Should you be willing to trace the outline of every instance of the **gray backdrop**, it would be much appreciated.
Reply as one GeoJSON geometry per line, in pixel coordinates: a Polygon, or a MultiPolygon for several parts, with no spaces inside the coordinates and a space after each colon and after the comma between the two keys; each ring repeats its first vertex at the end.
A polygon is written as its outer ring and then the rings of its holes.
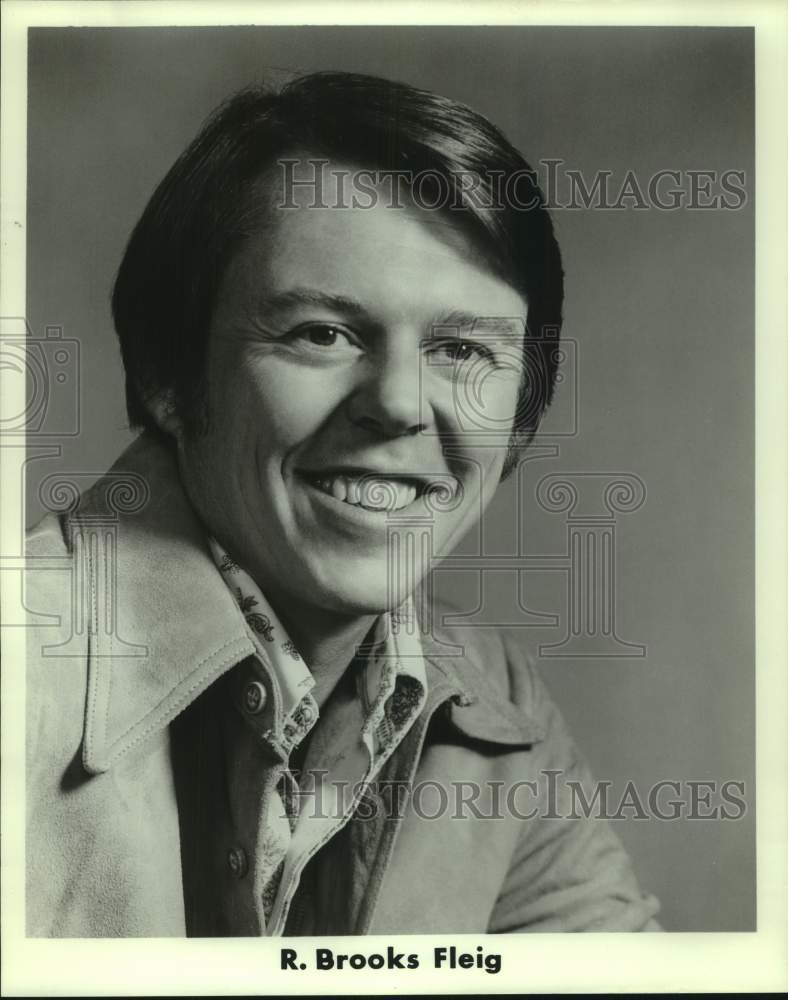
{"type": "Polygon", "coordinates": [[[519,626],[598,778],[610,780],[619,798],[631,780],[643,798],[658,780],[745,781],[748,812],[742,819],[620,820],[615,827],[632,854],[642,883],[662,898],[664,926],[674,930],[749,930],[755,928],[753,462],[754,247],[753,212],[753,38],[750,29],[388,27],[280,28],[38,29],[30,31],[28,155],[28,322],[37,337],[52,325],[79,344],[79,432],[60,441],[61,456],[29,461],[27,511],[32,522],[40,515],[39,483],[56,470],[99,475],[132,437],[125,423],[122,374],[108,306],[111,283],[129,232],[158,180],[196,131],[204,115],[239,85],[316,69],[342,69],[390,76],[466,101],[501,127],[532,162],[553,157],[590,178],[598,170],[612,170],[614,192],[629,169],[644,183],[658,169],[745,170],[750,200],[739,211],[561,210],[554,214],[567,272],[566,377],[523,476],[503,485],[479,534],[466,539],[464,568],[435,574],[473,625],[501,622],[519,626]],[[581,628],[569,657],[543,647],[562,642],[568,628],[569,533],[580,538],[615,534],[615,632],[600,653],[600,638],[581,628]],[[599,491],[617,478],[645,491],[645,501],[633,512],[609,511],[599,491]],[[575,510],[550,509],[561,496],[540,480],[564,473],[580,496],[575,510]]]}

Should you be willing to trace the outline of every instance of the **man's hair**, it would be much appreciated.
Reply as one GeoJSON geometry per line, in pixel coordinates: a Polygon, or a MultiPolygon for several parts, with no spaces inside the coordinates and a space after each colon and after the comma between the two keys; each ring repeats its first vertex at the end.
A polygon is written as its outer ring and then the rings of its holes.
{"type": "Polygon", "coordinates": [[[127,410],[131,426],[157,429],[146,402],[162,390],[170,391],[173,406],[187,427],[197,430],[205,418],[204,372],[207,338],[219,286],[230,258],[251,231],[250,220],[260,206],[260,193],[255,186],[264,170],[295,154],[339,160],[362,168],[417,176],[452,194],[444,210],[483,254],[490,267],[518,291],[528,304],[523,381],[504,475],[513,469],[520,449],[530,440],[553,393],[563,294],[563,270],[552,223],[532,168],[496,127],[467,106],[431,92],[376,77],[324,71],[295,79],[277,92],[263,87],[244,88],[216,110],[159,184],[130,237],[113,289],[112,309],[126,373],[127,410]]]}

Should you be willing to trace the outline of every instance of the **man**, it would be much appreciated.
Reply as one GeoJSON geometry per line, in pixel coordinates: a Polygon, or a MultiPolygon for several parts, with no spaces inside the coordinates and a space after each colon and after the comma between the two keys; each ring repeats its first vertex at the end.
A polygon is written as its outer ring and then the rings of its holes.
{"type": "Polygon", "coordinates": [[[548,214],[529,166],[494,127],[469,109],[441,97],[375,78],[331,73],[297,79],[277,94],[248,89],[219,109],[160,184],[130,239],[114,288],[113,311],[125,365],[129,420],[144,431],[108,474],[65,514],[47,516],[31,534],[28,608],[60,624],[30,628],[28,699],[28,934],[41,936],[246,935],[655,929],[656,900],[641,894],[620,843],[602,822],[576,811],[572,793],[592,799],[591,779],[531,664],[509,635],[446,626],[430,594],[428,570],[475,523],[532,435],[552,393],[562,297],[562,265],[548,214]],[[66,572],[34,572],[55,559],[66,572]]]}

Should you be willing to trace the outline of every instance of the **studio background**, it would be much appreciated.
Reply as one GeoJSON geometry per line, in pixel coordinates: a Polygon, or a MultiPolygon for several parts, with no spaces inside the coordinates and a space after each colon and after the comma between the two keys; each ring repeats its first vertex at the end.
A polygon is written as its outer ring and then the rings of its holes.
{"type": "Polygon", "coordinates": [[[610,780],[620,796],[630,780],[644,797],[657,781],[744,781],[748,810],[741,820],[622,820],[615,823],[644,887],[660,896],[665,929],[693,931],[753,930],[755,925],[753,444],[754,420],[753,36],[749,29],[389,27],[246,27],[187,29],[31,29],[29,38],[28,203],[28,324],[38,338],[51,326],[78,343],[78,433],[58,439],[60,457],[28,458],[27,512],[30,524],[43,512],[38,486],[54,472],[81,473],[83,486],[103,472],[132,437],[126,425],[121,364],[109,312],[110,287],[126,241],[154,187],[214,107],[232,91],[253,81],[281,82],[295,73],[336,69],[385,75],[464,101],[496,122],[532,163],[552,158],[592,179],[596,171],[612,170],[614,192],[629,169],[643,182],[659,170],[743,170],[749,199],[740,210],[558,210],[554,214],[568,281],[564,333],[570,355],[555,407],[548,415],[524,477],[503,484],[485,519],[483,541],[476,532],[465,541],[466,569],[436,573],[436,585],[471,616],[471,627],[498,622],[520,625],[523,645],[532,651],[597,779],[610,780]],[[583,485],[582,473],[627,474],[645,484],[646,500],[635,512],[616,515],[615,629],[622,640],[643,647],[643,656],[591,657],[595,644],[578,639],[584,656],[539,655],[567,634],[567,512],[549,512],[536,500],[536,483],[558,472],[583,485]],[[497,559],[521,550],[548,556],[544,569],[526,573],[497,559]],[[536,626],[534,612],[558,616],[555,623],[536,626]]]}

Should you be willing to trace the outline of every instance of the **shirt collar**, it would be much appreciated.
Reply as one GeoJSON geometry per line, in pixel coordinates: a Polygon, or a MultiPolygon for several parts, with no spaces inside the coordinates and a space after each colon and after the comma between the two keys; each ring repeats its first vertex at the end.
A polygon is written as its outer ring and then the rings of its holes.
{"type": "MultiPolygon", "coordinates": [[[[110,628],[96,621],[87,630],[88,677],[82,759],[88,773],[102,773],[140,745],[146,745],[223,673],[257,651],[240,608],[218,573],[202,527],[180,483],[175,452],[158,437],[146,432],[133,442],[109,471],[81,498],[78,507],[65,517],[63,526],[74,583],[93,607],[113,607],[114,614],[110,628]]],[[[474,739],[510,744],[540,740],[542,728],[492,689],[470,644],[449,654],[441,641],[416,629],[410,635],[401,625],[394,636],[399,659],[410,671],[425,667],[431,701],[452,699],[452,719],[459,730],[474,739]],[[412,638],[419,639],[425,655],[413,656],[412,638]]],[[[378,627],[384,631],[394,616],[382,616],[378,627]]]]}
{"type": "Polygon", "coordinates": [[[260,655],[272,671],[279,688],[281,712],[289,717],[314,688],[315,680],[283,625],[257,585],[248,573],[234,561],[212,536],[208,538],[209,545],[215,563],[225,583],[233,595],[248,625],[250,636],[260,655]]]}
{"type": "MultiPolygon", "coordinates": [[[[259,656],[267,666],[278,689],[277,703],[282,716],[277,729],[288,720],[294,725],[292,742],[297,743],[318,722],[319,710],[311,694],[316,681],[283,624],[252,577],[228,554],[215,538],[209,536],[208,543],[216,566],[244,616],[259,656]]],[[[412,599],[408,598],[401,607],[377,618],[372,642],[365,650],[361,686],[365,719],[362,732],[373,750],[376,733],[384,715],[386,703],[403,677],[415,683],[421,692],[420,703],[423,704],[428,685],[412,599]]]]}

